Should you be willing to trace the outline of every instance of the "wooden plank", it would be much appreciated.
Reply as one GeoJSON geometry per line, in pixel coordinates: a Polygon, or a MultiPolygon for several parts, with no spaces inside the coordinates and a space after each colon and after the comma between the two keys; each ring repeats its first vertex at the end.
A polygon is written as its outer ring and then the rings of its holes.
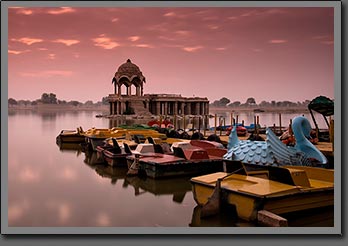
{"type": "Polygon", "coordinates": [[[258,223],[259,223],[266,226],[279,227],[286,227],[288,226],[288,222],[287,219],[286,219],[268,211],[264,210],[259,210],[257,216],[258,223]]]}

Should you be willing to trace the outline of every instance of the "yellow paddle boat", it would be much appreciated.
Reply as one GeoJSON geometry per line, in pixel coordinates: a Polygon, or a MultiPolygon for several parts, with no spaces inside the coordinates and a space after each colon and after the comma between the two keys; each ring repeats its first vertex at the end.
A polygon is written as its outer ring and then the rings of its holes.
{"type": "Polygon", "coordinates": [[[299,166],[284,166],[280,167],[270,166],[261,166],[250,164],[243,164],[238,161],[238,166],[233,173],[218,172],[202,176],[195,177],[191,179],[194,198],[198,205],[202,206],[201,217],[212,215],[218,213],[222,203],[226,203],[235,206],[238,216],[243,219],[249,221],[257,220],[258,212],[262,210],[277,215],[304,210],[334,205],[334,170],[315,167],[299,166]]]}

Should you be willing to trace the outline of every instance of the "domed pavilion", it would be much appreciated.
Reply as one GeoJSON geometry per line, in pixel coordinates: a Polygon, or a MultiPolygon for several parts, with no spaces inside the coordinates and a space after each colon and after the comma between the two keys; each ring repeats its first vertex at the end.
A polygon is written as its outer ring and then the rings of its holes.
{"type": "Polygon", "coordinates": [[[146,80],[139,67],[128,59],[126,62],[119,66],[112,80],[114,87],[114,94],[109,94],[108,99],[110,106],[110,115],[120,115],[127,114],[146,115],[200,115],[204,116],[209,114],[209,102],[207,98],[193,97],[183,97],[177,94],[144,94],[143,91],[146,80]]]}

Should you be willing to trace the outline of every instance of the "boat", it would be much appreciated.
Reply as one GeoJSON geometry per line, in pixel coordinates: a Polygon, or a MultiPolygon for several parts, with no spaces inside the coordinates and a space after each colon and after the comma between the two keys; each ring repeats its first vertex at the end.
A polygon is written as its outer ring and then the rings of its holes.
{"type": "Polygon", "coordinates": [[[213,155],[209,155],[207,150],[203,148],[191,145],[187,146],[187,143],[179,143],[186,147],[173,147],[173,155],[159,153],[155,153],[153,145],[139,144],[133,154],[133,155],[127,157],[130,171],[129,174],[136,175],[143,175],[154,179],[181,176],[189,176],[207,173],[215,172],[223,169],[223,160],[222,156],[213,155]]]}
{"type": "Polygon", "coordinates": [[[233,126],[231,126],[227,128],[227,130],[226,135],[230,135],[231,132],[233,128],[234,127],[236,128],[236,132],[238,136],[246,136],[246,135],[248,132],[247,128],[242,125],[236,125],[236,126],[231,127],[233,126]]]}
{"type": "Polygon", "coordinates": [[[112,145],[108,143],[109,139],[105,140],[103,145],[100,145],[96,147],[97,153],[98,153],[98,157],[102,158],[111,166],[126,167],[127,165],[127,161],[126,157],[132,154],[131,150],[127,144],[120,146],[116,138],[111,138],[112,144],[112,145]]]}
{"type": "Polygon", "coordinates": [[[283,214],[317,208],[325,207],[334,205],[334,170],[315,167],[295,166],[284,166],[280,167],[268,166],[262,166],[262,170],[259,165],[249,164],[249,168],[245,168],[246,164],[239,162],[239,168],[236,166],[233,173],[217,172],[192,178],[191,181],[194,199],[199,206],[202,206],[201,217],[210,216],[218,213],[221,205],[226,204],[232,205],[236,210],[238,217],[247,221],[253,221],[257,220],[259,212],[263,211],[280,216],[283,214]],[[254,165],[257,168],[250,172],[250,165],[254,165]]]}
{"type": "Polygon", "coordinates": [[[96,151],[97,146],[102,144],[104,140],[108,138],[112,138],[125,139],[127,135],[128,131],[124,129],[116,128],[107,129],[100,128],[102,129],[94,128],[94,127],[89,129],[85,132],[86,142],[91,146],[93,151],[96,151]]]}
{"type": "Polygon", "coordinates": [[[56,138],[56,142],[57,144],[64,143],[81,143],[85,141],[85,133],[83,130],[81,126],[74,130],[62,130],[56,138]]]}
{"type": "Polygon", "coordinates": [[[263,141],[239,140],[235,128],[233,129],[231,134],[230,134],[227,148],[228,150],[224,157],[225,160],[229,160],[240,161],[244,163],[263,165],[270,165],[277,166],[282,165],[305,166],[324,166],[329,162],[320,150],[313,145],[308,139],[311,129],[309,121],[304,116],[297,116],[292,121],[292,130],[296,140],[295,147],[287,146],[268,128],[266,132],[267,140],[263,141]]]}

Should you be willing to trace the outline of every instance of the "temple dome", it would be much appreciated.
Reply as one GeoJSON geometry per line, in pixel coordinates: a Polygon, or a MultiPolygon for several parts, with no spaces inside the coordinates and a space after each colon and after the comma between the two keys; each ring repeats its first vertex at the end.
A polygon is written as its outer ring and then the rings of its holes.
{"type": "Polygon", "coordinates": [[[130,59],[127,59],[127,61],[121,65],[119,67],[114,77],[112,82],[120,83],[118,82],[123,78],[127,80],[131,83],[135,82],[134,79],[139,82],[145,82],[145,78],[139,68],[136,64],[132,63],[130,59]]]}

